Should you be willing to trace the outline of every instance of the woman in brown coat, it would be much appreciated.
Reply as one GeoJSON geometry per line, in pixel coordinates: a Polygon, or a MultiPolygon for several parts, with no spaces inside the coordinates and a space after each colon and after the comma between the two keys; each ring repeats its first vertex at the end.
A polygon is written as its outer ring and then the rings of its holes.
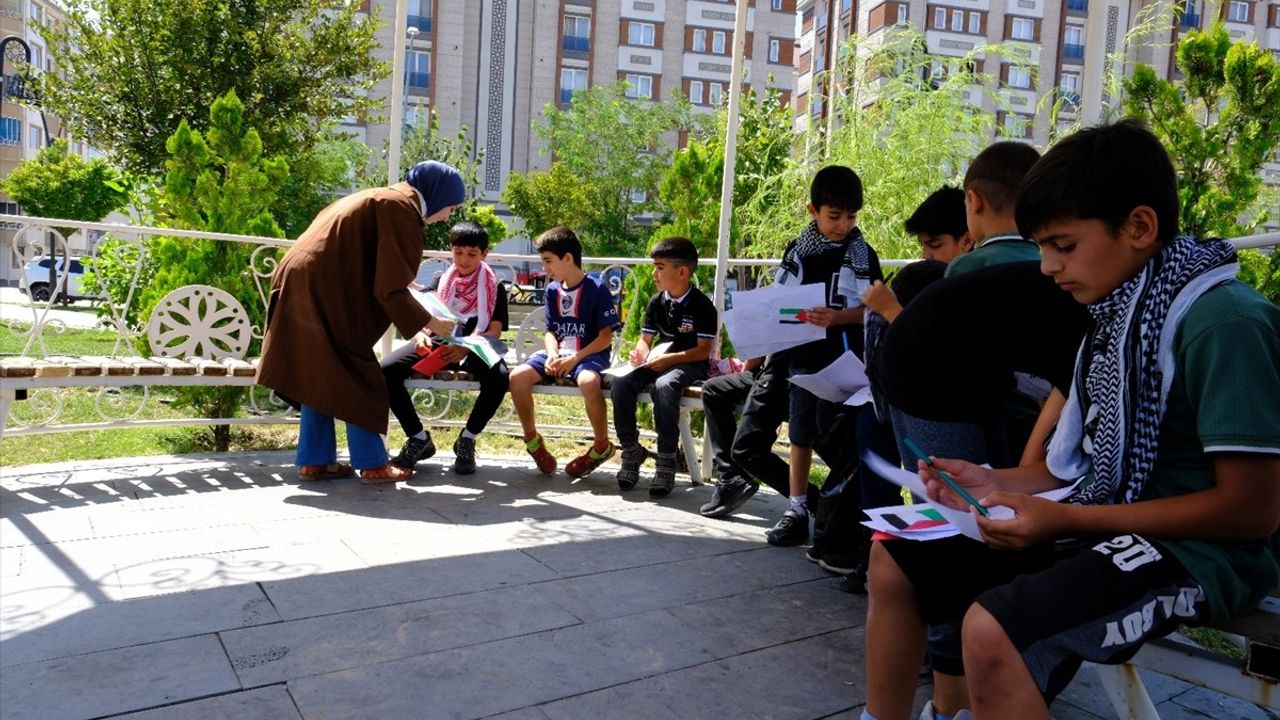
{"type": "Polygon", "coordinates": [[[441,335],[450,335],[452,323],[432,318],[408,291],[422,257],[424,224],[444,221],[465,198],[465,185],[454,167],[428,160],[412,167],[405,181],[388,188],[373,188],[337,200],[320,212],[274,271],[262,355],[256,382],[301,405],[301,428],[296,460],[302,480],[351,476],[355,467],[365,483],[394,482],[412,473],[390,464],[381,435],[386,434],[389,408],[386,387],[373,347],[391,323],[407,338],[426,328],[441,335]],[[351,465],[337,463],[334,418],[346,422],[351,465]]]}

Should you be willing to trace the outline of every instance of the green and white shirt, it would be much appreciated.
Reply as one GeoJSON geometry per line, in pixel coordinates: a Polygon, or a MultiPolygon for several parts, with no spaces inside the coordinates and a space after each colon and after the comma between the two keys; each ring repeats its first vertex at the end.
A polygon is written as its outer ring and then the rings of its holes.
{"type": "Polygon", "coordinates": [[[1027,239],[1015,232],[1005,232],[990,235],[982,239],[971,252],[955,258],[948,265],[943,277],[949,277],[998,264],[1033,260],[1040,261],[1039,246],[1033,241],[1027,239]]]}

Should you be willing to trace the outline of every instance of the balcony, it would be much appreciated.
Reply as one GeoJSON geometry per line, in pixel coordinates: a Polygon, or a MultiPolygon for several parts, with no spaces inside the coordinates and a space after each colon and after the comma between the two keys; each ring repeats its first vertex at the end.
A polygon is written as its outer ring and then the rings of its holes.
{"type": "Polygon", "coordinates": [[[590,49],[590,37],[585,37],[571,36],[565,35],[562,40],[562,47],[565,52],[569,52],[588,53],[590,49]]]}
{"type": "Polygon", "coordinates": [[[1061,110],[1068,112],[1078,112],[1080,107],[1081,101],[1079,93],[1076,91],[1064,89],[1059,89],[1059,97],[1061,101],[1061,110]]]}
{"type": "Polygon", "coordinates": [[[1077,44],[1064,44],[1063,49],[1063,57],[1067,60],[1083,60],[1084,56],[1084,46],[1077,44]]]}
{"type": "Polygon", "coordinates": [[[20,147],[22,143],[22,122],[15,118],[0,118],[0,146],[20,147]]]}
{"type": "Polygon", "coordinates": [[[411,28],[415,28],[422,33],[430,33],[432,29],[432,18],[429,16],[409,15],[407,21],[407,27],[411,28]]]}
{"type": "Polygon", "coordinates": [[[1067,0],[1067,10],[1070,12],[1087,13],[1088,9],[1088,0],[1067,0]]]}
{"type": "Polygon", "coordinates": [[[430,88],[430,72],[406,72],[406,87],[411,88],[425,90],[430,88]]]}
{"type": "Polygon", "coordinates": [[[1179,24],[1182,29],[1190,29],[1199,28],[1201,23],[1201,16],[1197,13],[1189,11],[1183,13],[1180,19],[1179,24]]]}

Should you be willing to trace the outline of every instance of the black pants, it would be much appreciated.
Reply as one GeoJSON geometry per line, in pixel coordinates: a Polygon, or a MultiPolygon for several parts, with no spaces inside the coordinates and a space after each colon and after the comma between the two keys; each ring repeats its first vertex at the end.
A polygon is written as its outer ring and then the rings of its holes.
{"type": "MultiPolygon", "coordinates": [[[[736,399],[729,407],[728,417],[730,422],[721,424],[720,420],[713,420],[708,424],[723,438],[732,437],[728,461],[742,476],[749,476],[773,489],[785,498],[789,496],[789,464],[773,452],[780,425],[788,419],[790,390],[787,362],[771,357],[758,372],[746,393],[741,418],[735,430],[732,429],[732,408],[737,405],[736,399]]],[[[740,378],[721,394],[721,405],[729,404],[729,394],[742,391],[740,378]]],[[[708,407],[708,418],[712,412],[708,406],[704,387],[704,407],[708,407]]],[[[717,450],[717,466],[721,454],[717,450]]]]}
{"type": "Polygon", "coordinates": [[[615,378],[610,387],[615,431],[623,448],[637,444],[639,437],[636,417],[637,395],[648,389],[652,402],[658,453],[662,455],[675,455],[679,445],[679,405],[684,389],[705,379],[707,363],[703,362],[679,364],[664,371],[660,374],[648,368],[636,368],[623,377],[615,378]]]}
{"type": "MultiPolygon", "coordinates": [[[[465,370],[478,380],[480,389],[466,424],[466,429],[474,435],[480,434],[499,408],[509,386],[509,371],[504,361],[500,360],[491,368],[471,352],[462,361],[451,366],[465,370]]],[[[383,368],[391,410],[407,436],[416,435],[424,429],[405,383],[413,374],[412,366],[421,358],[412,353],[399,361],[383,368]]]]}

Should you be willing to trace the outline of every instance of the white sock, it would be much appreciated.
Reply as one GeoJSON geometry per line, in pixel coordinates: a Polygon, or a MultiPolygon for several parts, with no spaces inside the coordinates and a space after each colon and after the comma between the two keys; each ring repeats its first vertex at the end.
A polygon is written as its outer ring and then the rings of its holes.
{"type": "Polygon", "coordinates": [[[874,716],[864,709],[861,713],[860,720],[878,720],[874,716]]]}
{"type": "Polygon", "coordinates": [[[472,439],[476,439],[477,435],[464,428],[461,433],[461,437],[472,439]]]}
{"type": "Polygon", "coordinates": [[[427,440],[428,436],[425,430],[423,430],[413,436],[413,438],[421,440],[427,440]]]}
{"type": "Polygon", "coordinates": [[[807,495],[801,495],[799,496],[792,496],[789,498],[790,504],[790,509],[800,514],[806,515],[808,514],[807,501],[807,495]]]}

